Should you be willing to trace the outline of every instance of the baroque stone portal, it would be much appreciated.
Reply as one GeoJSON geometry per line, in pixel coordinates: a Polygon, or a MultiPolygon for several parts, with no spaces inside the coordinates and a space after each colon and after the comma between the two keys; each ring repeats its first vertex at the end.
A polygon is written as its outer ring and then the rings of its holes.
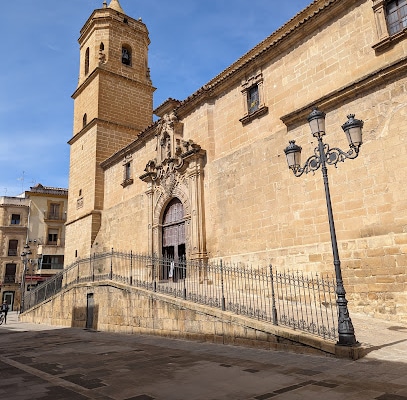
{"type": "Polygon", "coordinates": [[[145,173],[139,178],[148,184],[148,189],[146,193],[148,197],[148,216],[149,220],[148,229],[149,251],[153,254],[162,255],[163,237],[162,239],[163,215],[166,207],[172,199],[179,198],[184,210],[186,255],[190,259],[207,259],[204,214],[203,181],[204,177],[203,170],[206,156],[206,152],[191,140],[183,140],[183,125],[174,113],[165,114],[162,119],[158,122],[156,132],[156,157],[148,162],[145,168],[145,173]]]}

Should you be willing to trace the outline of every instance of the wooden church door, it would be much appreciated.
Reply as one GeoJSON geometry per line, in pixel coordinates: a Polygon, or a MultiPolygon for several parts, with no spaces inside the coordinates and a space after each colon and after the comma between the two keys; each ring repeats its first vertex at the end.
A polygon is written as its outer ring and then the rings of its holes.
{"type": "MultiPolygon", "coordinates": [[[[177,198],[173,198],[167,206],[163,215],[162,232],[162,253],[163,257],[169,260],[173,260],[176,265],[174,272],[174,278],[186,277],[184,271],[180,271],[180,262],[185,260],[186,250],[184,210],[181,201],[177,198]]],[[[168,279],[168,275],[170,267],[169,262],[164,262],[162,274],[162,279],[168,279]]]]}

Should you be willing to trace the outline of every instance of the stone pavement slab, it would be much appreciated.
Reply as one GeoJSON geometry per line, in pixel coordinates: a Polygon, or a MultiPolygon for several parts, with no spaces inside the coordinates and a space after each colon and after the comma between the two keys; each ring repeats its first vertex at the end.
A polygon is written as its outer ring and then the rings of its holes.
{"type": "Polygon", "coordinates": [[[47,400],[70,399],[159,400],[220,400],[319,399],[330,400],[347,398],[352,399],[407,400],[407,360],[400,355],[405,349],[407,331],[405,326],[380,320],[380,328],[372,329],[372,321],[363,316],[352,316],[359,341],[372,340],[370,351],[365,358],[356,361],[284,352],[260,350],[147,336],[118,334],[23,323],[18,322],[17,314],[10,313],[8,324],[0,326],[0,399],[14,400],[39,399],[47,400]]]}

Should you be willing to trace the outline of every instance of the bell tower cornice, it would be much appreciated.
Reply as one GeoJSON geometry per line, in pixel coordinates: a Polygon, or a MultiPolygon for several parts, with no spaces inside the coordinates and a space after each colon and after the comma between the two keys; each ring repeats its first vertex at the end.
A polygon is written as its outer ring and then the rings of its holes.
{"type": "Polygon", "coordinates": [[[71,96],[72,99],[76,99],[81,92],[86,89],[86,88],[97,76],[97,75],[102,73],[109,74],[117,78],[117,79],[126,80],[130,83],[131,82],[135,84],[141,85],[147,90],[153,92],[157,89],[149,84],[147,84],[139,81],[130,77],[126,77],[118,74],[112,71],[108,70],[102,66],[99,66],[78,86],[71,96]]]}
{"type": "Polygon", "coordinates": [[[144,23],[140,20],[136,20],[127,16],[113,8],[107,7],[94,11],[81,30],[78,41],[80,46],[80,67],[78,83],[78,88],[84,83],[95,70],[99,70],[98,67],[102,67],[117,74],[148,85],[152,85],[148,65],[148,49],[150,42],[148,29],[144,23]]]}
{"type": "MultiPolygon", "coordinates": [[[[89,37],[93,30],[106,28],[108,24],[113,22],[126,24],[130,28],[132,28],[146,34],[148,38],[148,30],[146,26],[141,19],[136,20],[126,15],[122,14],[118,14],[118,12],[113,9],[109,8],[105,8],[101,9],[96,9],[88,19],[85,23],[83,27],[80,31],[80,36],[78,41],[81,46],[89,37]]],[[[148,39],[147,44],[150,44],[150,40],[148,39]]]]}

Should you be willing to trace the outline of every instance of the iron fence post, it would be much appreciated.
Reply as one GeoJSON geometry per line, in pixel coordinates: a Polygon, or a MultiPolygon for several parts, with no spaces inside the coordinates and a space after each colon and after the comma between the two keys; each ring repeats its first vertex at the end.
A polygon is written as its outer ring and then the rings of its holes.
{"type": "Polygon", "coordinates": [[[95,267],[95,263],[96,253],[94,253],[93,256],[93,263],[92,260],[90,261],[92,265],[91,269],[92,273],[92,282],[96,281],[95,280],[95,273],[94,269],[95,267]]]}
{"type": "Polygon", "coordinates": [[[110,266],[110,280],[114,279],[113,278],[113,247],[111,250],[110,266]]]}
{"type": "Polygon", "coordinates": [[[157,290],[156,274],[155,269],[155,264],[156,260],[155,259],[155,255],[153,255],[152,258],[152,273],[153,287],[153,291],[156,292],[157,290]]]}
{"type": "Polygon", "coordinates": [[[186,259],[183,260],[181,260],[181,268],[182,268],[180,272],[182,273],[183,283],[183,297],[185,301],[187,299],[186,284],[186,259]]]}
{"type": "Polygon", "coordinates": [[[133,260],[133,254],[131,249],[130,254],[130,284],[132,287],[133,281],[133,264],[132,266],[133,260]]]}
{"type": "Polygon", "coordinates": [[[278,321],[276,305],[275,300],[274,282],[272,266],[270,263],[270,273],[271,283],[272,301],[272,317],[273,323],[274,325],[278,325],[278,321]]]}
{"type": "Polygon", "coordinates": [[[225,306],[224,286],[223,275],[223,262],[224,261],[220,260],[220,264],[221,278],[221,282],[222,300],[222,311],[225,311],[226,307],[225,306]]]}

